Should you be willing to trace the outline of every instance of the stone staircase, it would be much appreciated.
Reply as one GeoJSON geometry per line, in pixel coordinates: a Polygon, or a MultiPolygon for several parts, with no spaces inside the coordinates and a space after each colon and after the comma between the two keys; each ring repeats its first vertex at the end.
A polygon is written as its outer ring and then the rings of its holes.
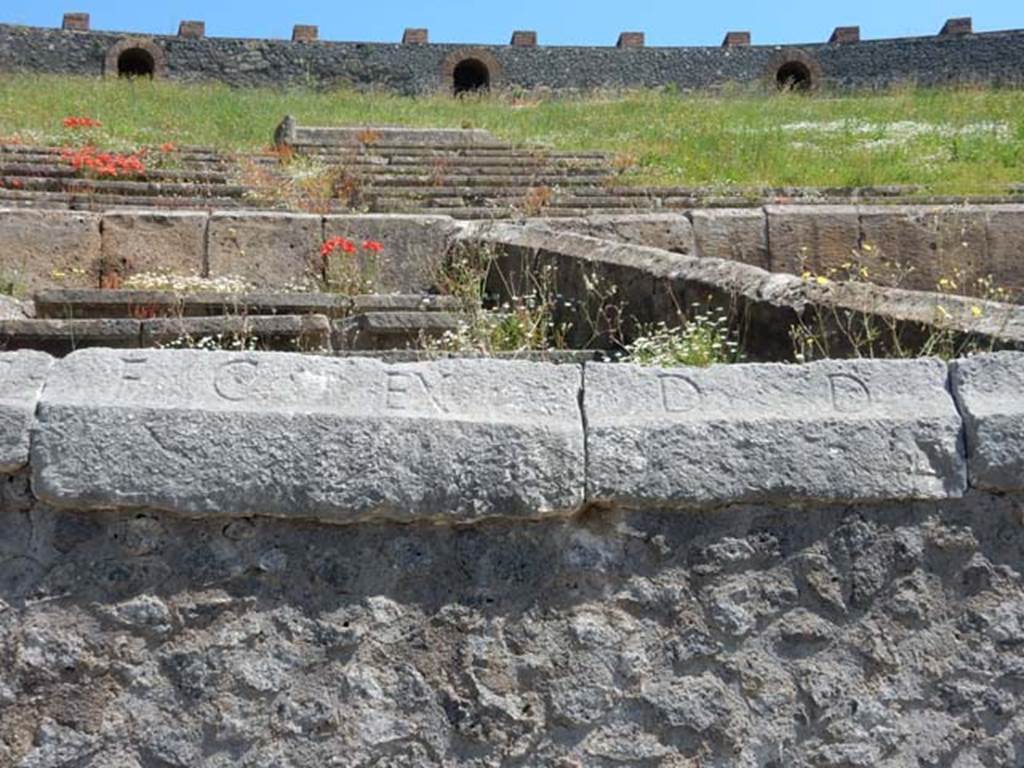
{"type": "Polygon", "coordinates": [[[276,144],[289,153],[329,166],[345,168],[358,185],[358,201],[373,212],[442,213],[465,219],[498,218],[517,215],[574,216],[647,210],[657,206],[648,190],[619,186],[607,155],[600,152],[563,152],[537,147],[516,147],[480,130],[393,129],[385,128],[299,128],[287,119],[277,131],[276,144]]]}
{"type": "Polygon", "coordinates": [[[0,321],[0,350],[33,349],[60,356],[90,345],[115,348],[189,347],[310,352],[325,354],[359,354],[422,350],[424,341],[456,329],[462,319],[462,305],[452,297],[425,295],[384,295],[350,296],[311,293],[179,294],[163,291],[107,290],[40,290],[24,307],[25,315],[0,321]]]}

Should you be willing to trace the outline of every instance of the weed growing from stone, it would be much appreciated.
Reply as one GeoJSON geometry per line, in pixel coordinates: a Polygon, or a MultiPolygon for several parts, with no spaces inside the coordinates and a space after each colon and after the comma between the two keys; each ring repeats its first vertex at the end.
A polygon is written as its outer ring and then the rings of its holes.
{"type": "Polygon", "coordinates": [[[694,304],[692,314],[677,326],[670,326],[664,322],[643,328],[639,337],[626,346],[626,356],[622,361],[646,366],[667,367],[687,366],[702,367],[718,364],[729,364],[743,361],[739,341],[731,325],[729,313],[722,308],[702,309],[700,304],[694,304]]]}
{"type": "MultiPolygon", "coordinates": [[[[991,275],[973,276],[966,267],[954,267],[950,274],[939,278],[934,290],[934,320],[927,325],[899,320],[883,313],[858,311],[815,302],[790,331],[794,357],[799,362],[836,358],[900,358],[933,357],[953,359],[994,351],[998,344],[992,336],[965,332],[960,323],[955,323],[950,298],[973,297],[980,301],[969,309],[974,321],[991,320],[985,314],[1001,304],[1006,306],[1006,321],[1012,310],[1010,291],[996,284],[991,275]]],[[[803,280],[826,289],[833,284],[875,284],[897,289],[915,270],[887,257],[876,247],[866,244],[851,254],[851,260],[820,274],[805,268],[802,273],[803,280]]]]}

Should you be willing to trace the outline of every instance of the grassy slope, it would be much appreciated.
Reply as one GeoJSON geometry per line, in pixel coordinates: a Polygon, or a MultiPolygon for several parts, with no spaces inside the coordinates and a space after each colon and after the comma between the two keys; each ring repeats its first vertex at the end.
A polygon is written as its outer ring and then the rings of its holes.
{"type": "Polygon", "coordinates": [[[283,114],[294,114],[301,124],[385,124],[482,127],[514,142],[541,142],[565,149],[602,149],[618,155],[632,182],[649,184],[737,186],[856,186],[917,183],[936,193],[965,194],[1003,193],[1007,184],[1024,181],[1024,92],[983,90],[927,91],[904,89],[881,94],[836,97],[764,96],[683,96],[655,91],[610,97],[521,100],[493,97],[457,101],[443,96],[415,98],[345,92],[234,90],[218,85],[189,85],[41,76],[0,76],[0,138],[18,136],[27,141],[70,141],[59,122],[66,115],[87,115],[104,121],[100,142],[113,145],[158,144],[168,141],[215,146],[227,150],[265,147],[283,114]],[[941,126],[943,130],[904,138],[891,125],[901,122],[941,126]],[[832,130],[782,128],[795,123],[829,123],[832,130]]]}

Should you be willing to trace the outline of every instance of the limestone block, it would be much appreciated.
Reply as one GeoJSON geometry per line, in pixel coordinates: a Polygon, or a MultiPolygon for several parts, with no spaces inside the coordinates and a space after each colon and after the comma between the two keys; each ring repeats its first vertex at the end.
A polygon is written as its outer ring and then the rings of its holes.
{"type": "Polygon", "coordinates": [[[925,359],[910,361],[831,361],[803,366],[769,365],[718,366],[708,369],[652,369],[614,365],[587,365],[585,373],[585,409],[588,426],[588,499],[640,506],[680,506],[773,501],[863,501],[889,499],[938,499],[961,496],[966,486],[965,463],[960,450],[961,420],[946,389],[947,369],[941,361],[925,359]]]}
{"type": "Polygon", "coordinates": [[[784,205],[765,208],[768,219],[768,238],[770,249],[770,262],[772,271],[799,274],[806,269],[818,274],[826,274],[828,270],[849,261],[859,246],[860,228],[857,209],[851,206],[814,205],[810,206],[784,205]]]}
{"type": "Polygon", "coordinates": [[[736,261],[765,269],[770,269],[765,212],[761,209],[705,209],[690,212],[694,233],[697,255],[704,258],[718,258],[736,261]]]}
{"type": "Polygon", "coordinates": [[[613,214],[595,215],[582,218],[554,218],[538,221],[542,226],[559,231],[569,231],[588,236],[611,241],[641,245],[689,255],[694,252],[694,232],[690,220],[683,213],[653,213],[649,214],[613,214]]]}
{"type": "Polygon", "coordinates": [[[1004,352],[955,362],[952,366],[953,389],[965,421],[971,486],[986,490],[1018,492],[1024,490],[1024,352],[1004,352]]]}
{"type": "Polygon", "coordinates": [[[446,333],[455,333],[466,319],[458,314],[445,312],[407,311],[385,311],[360,314],[335,322],[334,348],[352,350],[378,350],[422,347],[423,340],[440,338],[446,333]]]}
{"type": "Polygon", "coordinates": [[[986,217],[983,208],[964,206],[869,206],[860,208],[862,243],[857,259],[869,267],[872,279],[889,285],[917,290],[935,291],[941,278],[953,280],[962,291],[969,282],[984,274],[988,260],[986,217]]]}
{"type": "Polygon", "coordinates": [[[98,283],[98,264],[101,251],[100,216],[96,214],[70,211],[50,211],[19,209],[0,209],[0,283],[11,283],[16,293],[25,294],[47,287],[95,287],[98,283]]]}
{"type": "Polygon", "coordinates": [[[37,402],[53,360],[49,355],[32,351],[0,353],[0,473],[12,473],[25,466],[29,458],[29,437],[37,402]]]}
{"type": "Polygon", "coordinates": [[[260,287],[280,287],[288,283],[303,282],[319,271],[320,251],[323,241],[322,218],[314,215],[259,212],[219,212],[212,215],[209,222],[208,245],[208,270],[211,277],[234,276],[243,278],[260,287]]]}
{"type": "Polygon", "coordinates": [[[994,285],[1004,288],[1016,301],[1024,301],[1024,205],[995,205],[986,207],[987,223],[988,260],[985,272],[992,275],[994,285]]]}
{"type": "Polygon", "coordinates": [[[575,512],[583,501],[584,445],[578,402],[580,367],[485,360],[454,360],[391,366],[372,359],[341,359],[269,353],[228,353],[162,350],[127,352],[88,350],[67,357],[53,370],[40,406],[33,449],[34,487],[39,497],[55,505],[78,508],[151,507],[187,514],[264,515],[341,523],[373,519],[467,521],[498,517],[535,517],[575,512]]]}
{"type": "Polygon", "coordinates": [[[202,212],[174,211],[119,211],[104,213],[102,220],[102,255],[105,268],[117,270],[125,276],[140,273],[167,271],[175,275],[201,276],[205,273],[206,228],[209,215],[202,212]]]}
{"type": "Polygon", "coordinates": [[[372,279],[374,289],[379,293],[418,292],[430,289],[436,284],[437,274],[447,251],[459,230],[458,224],[447,216],[369,215],[330,215],[325,218],[325,237],[342,236],[359,245],[368,240],[380,242],[384,249],[378,256],[363,251],[359,257],[366,267],[365,274],[372,279]]]}
{"type": "Polygon", "coordinates": [[[8,349],[37,349],[56,355],[63,355],[75,350],[87,347],[103,347],[134,348],[140,344],[140,322],[133,319],[34,319],[25,319],[0,321],[0,347],[8,349]]]}

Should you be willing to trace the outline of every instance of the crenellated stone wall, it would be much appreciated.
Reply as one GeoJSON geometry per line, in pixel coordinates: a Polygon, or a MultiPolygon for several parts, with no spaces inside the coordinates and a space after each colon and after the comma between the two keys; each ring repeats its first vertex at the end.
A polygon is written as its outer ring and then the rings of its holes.
{"type": "Polygon", "coordinates": [[[854,40],[848,32],[828,42],[793,45],[747,45],[743,33],[731,33],[722,47],[644,47],[642,33],[625,33],[617,46],[595,47],[534,45],[527,34],[504,46],[429,43],[425,30],[408,30],[403,44],[310,40],[311,31],[301,31],[290,40],[260,40],[205,37],[194,22],[184,22],[178,36],[85,30],[78,24],[61,30],[0,24],[0,70],[105,76],[151,71],[154,75],[180,81],[221,81],[237,86],[274,86],[303,85],[384,88],[408,94],[451,91],[464,83],[500,88],[572,90],[672,86],[684,91],[717,88],[730,84],[776,86],[780,84],[801,88],[874,89],[897,83],[944,85],[953,83],[1018,84],[1024,80],[1024,31],[1011,31],[974,34],[968,24],[948,28],[937,36],[884,40],[854,40]],[[457,77],[459,65],[468,62],[463,78],[457,77]]]}

